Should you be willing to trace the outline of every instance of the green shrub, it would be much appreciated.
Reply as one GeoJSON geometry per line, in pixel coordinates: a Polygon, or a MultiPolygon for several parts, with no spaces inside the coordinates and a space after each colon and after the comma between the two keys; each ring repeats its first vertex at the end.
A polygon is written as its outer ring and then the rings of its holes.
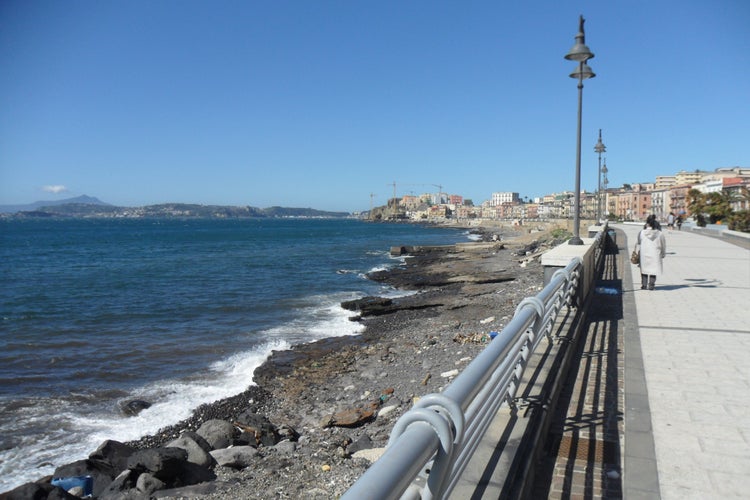
{"type": "Polygon", "coordinates": [[[556,240],[565,240],[570,239],[573,235],[567,229],[563,228],[556,228],[551,231],[551,236],[556,240]]]}
{"type": "Polygon", "coordinates": [[[728,229],[736,231],[745,232],[750,232],[750,211],[746,210],[734,212],[728,217],[727,216],[728,229]]]}

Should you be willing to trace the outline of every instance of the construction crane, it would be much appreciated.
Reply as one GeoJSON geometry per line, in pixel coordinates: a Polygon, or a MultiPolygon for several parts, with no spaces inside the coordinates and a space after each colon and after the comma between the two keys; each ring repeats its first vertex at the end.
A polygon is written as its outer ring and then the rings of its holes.
{"type": "Polygon", "coordinates": [[[392,202],[391,201],[387,201],[386,206],[390,207],[391,203],[393,203],[393,209],[397,211],[399,204],[397,199],[396,188],[396,183],[395,181],[392,183],[386,185],[388,186],[392,186],[393,188],[393,193],[392,202]]]}

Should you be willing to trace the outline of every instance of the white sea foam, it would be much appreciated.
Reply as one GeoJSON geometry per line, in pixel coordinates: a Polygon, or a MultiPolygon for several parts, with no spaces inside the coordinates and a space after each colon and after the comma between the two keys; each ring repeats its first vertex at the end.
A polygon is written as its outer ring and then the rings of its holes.
{"type": "MultiPolygon", "coordinates": [[[[44,432],[22,435],[12,448],[0,451],[0,491],[6,491],[26,482],[35,480],[54,471],[55,467],[77,460],[85,458],[107,439],[122,441],[136,440],[145,435],[154,433],[161,428],[189,417],[194,409],[201,405],[241,393],[249,386],[254,370],[267,359],[272,350],[283,350],[291,347],[289,343],[278,338],[253,350],[239,353],[213,364],[205,376],[189,381],[178,380],[155,382],[134,392],[141,398],[155,403],[134,417],[125,417],[112,408],[80,414],[81,408],[61,399],[46,399],[37,405],[29,405],[15,422],[16,432],[24,426],[44,428],[44,432]]],[[[2,429],[3,434],[15,435],[14,429],[2,429]]]]}
{"type": "Polygon", "coordinates": [[[263,332],[263,337],[282,339],[293,344],[303,343],[330,337],[337,337],[357,334],[363,332],[364,326],[349,319],[356,314],[344,309],[340,305],[342,301],[355,299],[361,295],[353,293],[339,293],[330,295],[305,297],[297,306],[300,313],[296,319],[263,332]]]}

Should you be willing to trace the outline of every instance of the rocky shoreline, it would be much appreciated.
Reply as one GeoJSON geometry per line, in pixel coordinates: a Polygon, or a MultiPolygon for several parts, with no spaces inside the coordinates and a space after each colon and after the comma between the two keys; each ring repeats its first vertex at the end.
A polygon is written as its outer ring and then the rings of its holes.
{"type": "MultiPolygon", "coordinates": [[[[131,443],[106,442],[87,459],[58,468],[54,476],[94,476],[93,495],[99,498],[195,498],[218,499],[249,498],[336,498],[343,494],[381,453],[396,420],[421,396],[442,390],[486,345],[491,331],[500,331],[511,319],[520,300],[537,294],[543,283],[543,271],[537,255],[553,244],[549,230],[498,234],[498,228],[474,228],[484,241],[440,247],[393,248],[410,256],[403,267],[370,275],[371,279],[417,293],[394,299],[371,297],[341,305],[358,313],[357,319],[367,327],[362,335],[331,338],[276,352],[253,374],[254,385],[241,394],[199,407],[190,418],[131,443]]],[[[49,477],[0,494],[0,498],[76,498],[49,484],[49,477]]]]}

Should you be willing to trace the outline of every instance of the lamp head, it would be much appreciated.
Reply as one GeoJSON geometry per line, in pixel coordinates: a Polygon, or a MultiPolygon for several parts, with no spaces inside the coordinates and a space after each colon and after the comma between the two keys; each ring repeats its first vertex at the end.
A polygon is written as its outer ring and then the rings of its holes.
{"type": "Polygon", "coordinates": [[[575,38],[576,42],[569,52],[565,55],[565,59],[580,62],[584,62],[594,57],[594,55],[585,44],[584,20],[583,16],[579,16],[579,31],[575,38]]]}
{"type": "Polygon", "coordinates": [[[584,62],[580,62],[578,68],[568,76],[572,78],[583,80],[590,78],[592,78],[596,76],[590,67],[584,62]]]}
{"type": "Polygon", "coordinates": [[[600,154],[606,152],[606,147],[603,143],[601,137],[601,129],[599,129],[599,136],[598,141],[594,148],[595,152],[600,154]]]}

